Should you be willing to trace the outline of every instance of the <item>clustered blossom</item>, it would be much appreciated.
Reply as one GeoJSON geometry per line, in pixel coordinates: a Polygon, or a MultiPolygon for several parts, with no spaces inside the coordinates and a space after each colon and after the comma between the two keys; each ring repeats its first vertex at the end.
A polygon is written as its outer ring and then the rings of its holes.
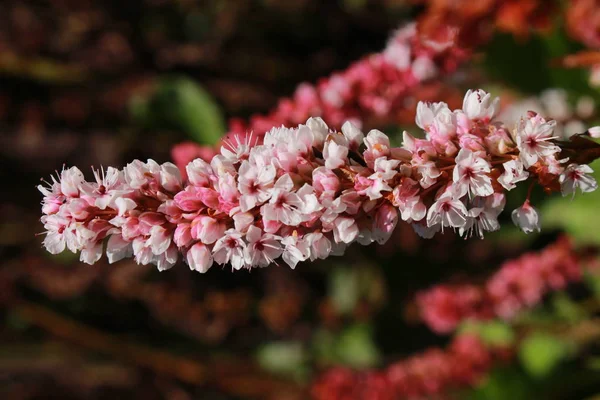
{"type": "Polygon", "coordinates": [[[502,348],[488,348],[476,336],[462,335],[454,338],[446,350],[433,348],[404,360],[392,364],[380,371],[355,371],[340,367],[331,369],[320,376],[312,385],[311,393],[316,400],[339,400],[346,399],[377,400],[414,399],[436,398],[449,392],[472,386],[478,383],[498,360],[504,359],[505,353],[502,348]]]}
{"type": "Polygon", "coordinates": [[[538,304],[548,292],[564,289],[569,283],[580,281],[582,277],[581,264],[568,238],[562,238],[541,251],[528,253],[516,259],[505,262],[485,283],[480,285],[470,284],[451,285],[447,284],[438,285],[417,295],[417,304],[423,321],[433,330],[438,333],[450,333],[462,322],[469,320],[489,320],[495,318],[511,319],[520,311],[538,304]]]}
{"type": "MultiPolygon", "coordinates": [[[[106,252],[110,263],[132,255],[139,264],[156,264],[161,271],[174,265],[180,255],[194,271],[205,272],[214,264],[231,265],[235,270],[265,266],[282,261],[293,268],[300,262],[342,254],[350,243],[384,243],[391,235],[399,218],[410,223],[421,236],[429,238],[439,231],[451,229],[466,237],[499,229],[498,217],[505,205],[505,194],[523,180],[536,181],[549,191],[561,187],[565,196],[576,191],[588,192],[597,188],[588,165],[577,165],[560,156],[562,150],[553,135],[554,123],[532,112],[512,130],[494,119],[499,101],[480,89],[466,93],[462,109],[451,111],[445,103],[418,103],[416,122],[425,132],[425,139],[418,139],[405,132],[403,147],[392,147],[389,138],[377,129],[365,134],[349,121],[342,125],[341,132],[332,131],[321,118],[310,118],[304,126],[271,128],[260,145],[252,143],[251,138],[223,148],[209,163],[198,158],[187,165],[187,181],[183,180],[177,167],[170,163],[133,161],[122,170],[95,171],[95,182],[85,182],[82,172],[75,167],[63,170],[59,179],[39,188],[44,195],[42,220],[47,233],[43,244],[53,254],[64,250],[81,251],[81,260],[88,263],[97,262],[103,251],[103,241],[107,239],[106,252]]],[[[539,216],[527,199],[523,206],[513,212],[513,221],[526,232],[539,229],[539,216]]]]}
{"type": "MultiPolygon", "coordinates": [[[[293,126],[303,123],[311,116],[319,116],[331,126],[338,128],[346,121],[351,121],[356,125],[373,120],[396,121],[405,114],[407,98],[411,96],[412,90],[422,83],[438,76],[452,72],[468,57],[469,52],[457,46],[451,35],[442,42],[426,38],[419,34],[415,24],[409,24],[396,32],[389,40],[384,50],[370,55],[353,63],[345,70],[337,72],[326,78],[321,79],[316,85],[305,83],[298,86],[292,97],[281,99],[275,109],[266,115],[253,115],[247,123],[239,119],[231,119],[228,138],[239,136],[243,138],[250,132],[260,141],[264,134],[275,126],[293,126]]],[[[209,154],[212,148],[187,142],[172,148],[173,161],[184,171],[187,163],[198,157],[203,157],[209,154]]]]}

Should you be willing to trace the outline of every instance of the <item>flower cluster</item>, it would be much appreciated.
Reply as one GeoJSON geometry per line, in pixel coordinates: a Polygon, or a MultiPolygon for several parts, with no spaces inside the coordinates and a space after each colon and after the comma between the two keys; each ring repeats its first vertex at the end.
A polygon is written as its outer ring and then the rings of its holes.
{"type": "MultiPolygon", "coordinates": [[[[417,139],[405,132],[403,147],[392,147],[389,138],[379,130],[372,130],[366,135],[349,121],[342,125],[341,132],[331,131],[321,118],[313,118],[295,128],[274,128],[265,135],[262,145],[254,145],[251,138],[223,148],[210,162],[197,159],[187,165],[188,182],[184,182],[177,167],[170,163],[133,161],[122,170],[113,168],[95,172],[95,182],[87,182],[77,167],[63,170],[59,179],[39,188],[44,195],[42,221],[47,232],[44,245],[52,254],[64,250],[81,251],[81,260],[92,264],[102,255],[104,238],[108,238],[106,251],[110,262],[133,255],[139,264],[155,263],[161,270],[171,267],[181,253],[192,269],[204,272],[214,264],[231,264],[234,269],[264,267],[281,259],[293,269],[300,261],[320,259],[343,253],[346,246],[354,242],[366,245],[373,242],[384,243],[390,236],[399,218],[411,224],[420,235],[428,238],[445,229],[453,229],[465,236],[483,236],[484,232],[500,229],[497,217],[504,208],[505,194],[523,180],[536,181],[550,191],[561,186],[563,194],[595,190],[596,184],[587,165],[578,165],[560,157],[561,150],[553,136],[554,122],[533,113],[522,119],[513,131],[494,120],[498,102],[481,90],[466,93],[462,109],[451,111],[445,103],[418,103],[416,122],[425,131],[426,139],[417,139]]],[[[525,204],[513,212],[513,220],[526,232],[539,229],[538,214],[526,199],[525,204]]]]}
{"type": "Polygon", "coordinates": [[[343,368],[335,368],[326,372],[314,382],[311,390],[313,397],[319,400],[338,400],[345,399],[380,400],[431,398],[451,391],[477,384],[480,380],[502,355],[501,349],[488,348],[477,337],[469,335],[456,336],[446,350],[433,348],[402,361],[397,362],[380,371],[357,372],[343,368]]]}
{"type": "MultiPolygon", "coordinates": [[[[452,34],[438,42],[419,35],[415,24],[410,24],[395,33],[390,39],[385,49],[355,62],[343,71],[337,72],[314,85],[306,83],[299,85],[292,97],[280,100],[274,110],[266,115],[253,115],[247,123],[239,119],[231,120],[228,135],[231,140],[235,136],[245,137],[251,131],[256,138],[260,138],[274,126],[294,126],[302,123],[312,116],[320,116],[332,126],[339,128],[346,121],[351,121],[359,127],[361,123],[371,120],[395,121],[402,116],[412,89],[416,87],[422,82],[452,71],[468,56],[468,52],[456,46],[452,34]]],[[[183,145],[174,147],[172,152],[173,160],[183,171],[188,162],[210,151],[211,147],[198,145],[188,142],[183,145]]]]}
{"type": "Polygon", "coordinates": [[[508,261],[482,285],[467,284],[457,285],[441,284],[421,293],[416,297],[422,320],[435,332],[446,333],[453,331],[464,320],[486,320],[498,317],[510,319],[524,308],[531,307],[540,302],[545,294],[551,291],[565,288],[567,284],[581,280],[582,276],[581,265],[568,239],[562,238],[537,253],[528,253],[514,260],[508,261]]]}

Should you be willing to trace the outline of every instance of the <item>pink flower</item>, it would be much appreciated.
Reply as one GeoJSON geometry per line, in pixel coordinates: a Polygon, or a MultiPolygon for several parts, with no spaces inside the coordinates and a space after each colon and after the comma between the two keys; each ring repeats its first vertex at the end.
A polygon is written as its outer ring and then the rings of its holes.
{"type": "Polygon", "coordinates": [[[398,219],[398,213],[397,209],[390,204],[383,204],[377,211],[375,218],[373,234],[373,239],[380,244],[384,244],[389,239],[393,232],[396,226],[398,219]]]}
{"type": "MultiPolygon", "coordinates": [[[[110,262],[133,255],[139,264],[156,264],[160,270],[168,269],[183,255],[192,268],[206,271],[212,262],[232,265],[233,269],[262,267],[281,259],[293,268],[301,261],[342,254],[348,245],[355,242],[366,245],[374,241],[384,242],[391,236],[399,215],[423,237],[431,237],[437,232],[451,226],[465,237],[499,229],[498,215],[504,207],[504,188],[509,190],[520,180],[535,179],[548,191],[561,184],[565,192],[596,189],[589,167],[571,164],[543,147],[524,157],[519,147],[507,147],[506,154],[498,154],[487,137],[505,129],[500,121],[488,126],[484,119],[468,119],[463,111],[450,111],[446,105],[421,105],[419,120],[429,131],[424,139],[416,139],[405,132],[403,148],[392,148],[388,136],[374,129],[365,137],[353,123],[343,124],[342,134],[329,130],[322,120],[314,118],[294,128],[274,127],[264,137],[264,142],[252,145],[249,136],[239,136],[208,163],[197,159],[187,166],[189,182],[183,182],[178,169],[170,162],[160,165],[152,160],[131,162],[122,171],[109,168],[106,174],[94,170],[96,182],[86,182],[78,169],[63,170],[60,177],[42,187],[45,234],[44,246],[52,253],[64,251],[81,252],[81,261],[95,263],[102,253],[104,240],[108,238],[107,254],[110,262]],[[527,171],[519,160],[534,154],[540,163],[527,171]]],[[[539,227],[537,213],[527,203],[513,213],[513,218],[527,233],[539,227]]],[[[517,134],[548,135],[542,118],[531,114],[517,134]]],[[[562,275],[558,274],[554,284],[560,284],[562,275]]],[[[479,105],[489,111],[492,105],[479,105]]]]}
{"type": "Polygon", "coordinates": [[[199,216],[193,220],[191,224],[191,236],[195,239],[200,240],[201,243],[208,244],[215,243],[218,239],[222,238],[224,233],[226,230],[226,226],[215,219],[207,216],[199,216]]]}
{"type": "Polygon", "coordinates": [[[313,171],[312,176],[313,182],[313,186],[317,192],[321,194],[325,194],[331,197],[335,196],[340,189],[340,180],[334,172],[330,170],[325,167],[318,167],[313,171]]]}

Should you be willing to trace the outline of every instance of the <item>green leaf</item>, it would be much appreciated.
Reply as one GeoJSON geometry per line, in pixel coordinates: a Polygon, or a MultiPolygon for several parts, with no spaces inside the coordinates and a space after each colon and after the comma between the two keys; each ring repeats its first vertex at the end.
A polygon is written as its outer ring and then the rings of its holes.
{"type": "Polygon", "coordinates": [[[379,351],[374,342],[371,328],[365,324],[358,324],[345,329],[337,340],[335,352],[338,360],[347,365],[357,368],[365,368],[372,367],[378,363],[380,358],[379,351]]]}
{"type": "Polygon", "coordinates": [[[560,318],[571,323],[575,323],[584,319],[588,316],[585,310],[578,304],[569,298],[565,292],[555,292],[552,297],[552,306],[556,315],[560,318]]]}
{"type": "Polygon", "coordinates": [[[497,369],[490,374],[483,384],[464,397],[469,400],[504,400],[508,399],[517,400],[522,400],[535,399],[537,391],[534,383],[519,369],[514,367],[512,368],[497,369]]]}
{"type": "Polygon", "coordinates": [[[359,282],[356,269],[339,266],[331,271],[329,278],[329,295],[336,311],[341,314],[347,314],[353,311],[359,299],[359,282]]]}
{"type": "MultiPolygon", "coordinates": [[[[577,243],[584,244],[600,244],[600,230],[593,228],[600,225],[600,213],[598,213],[598,205],[600,201],[600,191],[597,190],[591,193],[582,194],[578,192],[574,198],[570,196],[566,197],[555,196],[549,200],[541,207],[542,221],[542,226],[546,228],[560,229],[568,232],[577,243]]],[[[600,180],[600,159],[590,165],[595,172],[594,177],[600,180]]]]}
{"type": "Polygon", "coordinates": [[[486,344],[494,346],[501,346],[514,344],[515,339],[515,335],[511,326],[503,321],[495,320],[493,321],[480,322],[470,321],[466,322],[459,327],[458,333],[461,334],[469,333],[478,335],[486,344]]]}
{"type": "Polygon", "coordinates": [[[534,333],[525,339],[521,344],[519,350],[519,358],[523,366],[532,377],[538,378],[542,378],[549,375],[557,366],[571,355],[575,351],[574,344],[551,335],[543,333],[534,333]]]}
{"type": "Polygon", "coordinates": [[[257,361],[262,368],[270,372],[282,375],[289,376],[296,378],[302,378],[306,376],[308,372],[307,362],[308,356],[305,349],[301,343],[297,342],[272,342],[264,345],[259,348],[256,354],[257,361]]]}
{"type": "Polygon", "coordinates": [[[589,288],[592,292],[596,298],[600,298],[600,275],[597,274],[596,271],[592,272],[588,271],[584,271],[584,280],[589,288]]]}
{"type": "Polygon", "coordinates": [[[210,94],[194,81],[184,77],[168,77],[160,80],[154,93],[149,98],[134,97],[129,105],[131,115],[138,123],[151,128],[159,128],[178,129],[184,132],[196,141],[203,144],[215,144],[225,134],[225,123],[222,111],[210,94]]]}
{"type": "Polygon", "coordinates": [[[319,330],[313,337],[313,351],[318,363],[326,365],[338,364],[347,365],[356,368],[365,368],[372,367],[378,363],[380,359],[380,354],[373,339],[372,330],[368,324],[355,324],[344,329],[338,336],[327,330],[319,330]]]}

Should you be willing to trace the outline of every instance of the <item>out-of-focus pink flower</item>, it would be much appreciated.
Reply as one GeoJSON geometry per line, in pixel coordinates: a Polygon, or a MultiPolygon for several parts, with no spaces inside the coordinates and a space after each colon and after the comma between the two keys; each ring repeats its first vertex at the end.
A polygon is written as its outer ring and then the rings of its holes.
{"type": "Polygon", "coordinates": [[[171,156],[174,162],[182,173],[184,179],[187,179],[186,166],[195,159],[201,159],[205,161],[209,161],[217,154],[217,150],[215,147],[207,145],[200,145],[197,143],[189,141],[177,144],[171,148],[171,156]]]}
{"type": "Polygon", "coordinates": [[[480,285],[469,284],[437,285],[417,295],[416,301],[422,320],[434,331],[440,333],[448,333],[453,331],[462,323],[469,320],[487,320],[498,317],[512,320],[521,310],[537,305],[549,291],[564,289],[570,283],[580,281],[583,275],[582,266],[568,239],[562,238],[541,251],[528,253],[516,259],[507,261],[484,283],[480,285]]]}

